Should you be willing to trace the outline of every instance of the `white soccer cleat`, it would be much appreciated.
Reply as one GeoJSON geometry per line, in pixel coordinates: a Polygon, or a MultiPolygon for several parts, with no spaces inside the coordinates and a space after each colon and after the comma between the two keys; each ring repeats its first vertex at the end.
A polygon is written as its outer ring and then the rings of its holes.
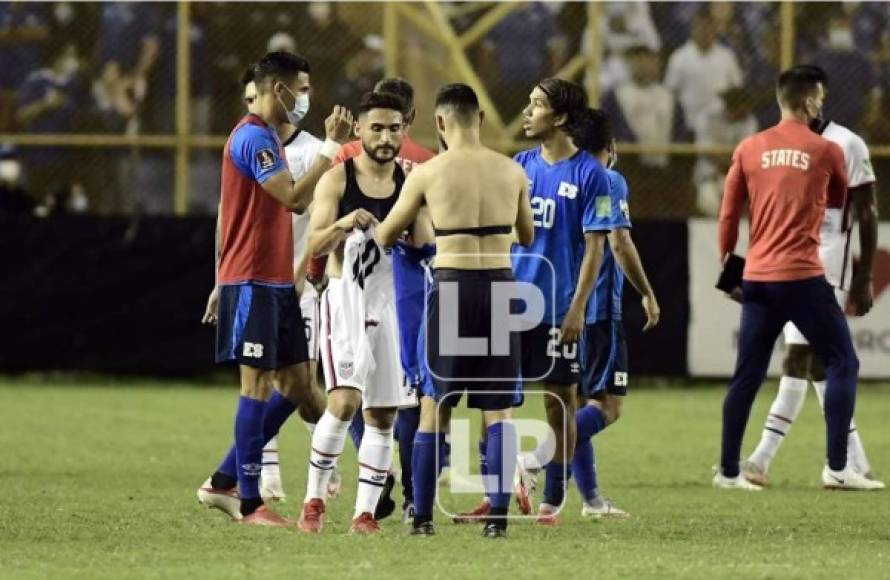
{"type": "Polygon", "coordinates": [[[767,486],[768,476],[766,470],[756,463],[750,460],[746,460],[741,463],[740,468],[742,476],[748,481],[753,484],[763,487],[767,486]]]}
{"type": "Polygon", "coordinates": [[[581,513],[582,517],[603,518],[626,518],[630,516],[627,512],[616,507],[608,500],[602,496],[598,496],[589,502],[584,502],[581,513]]]}
{"type": "Polygon", "coordinates": [[[748,491],[762,491],[763,488],[750,482],[740,473],[738,476],[730,478],[725,476],[718,470],[713,479],[713,487],[720,489],[732,489],[748,491]]]}
{"type": "Polygon", "coordinates": [[[880,486],[876,489],[885,489],[885,485],[883,481],[879,480],[876,475],[872,471],[868,471],[862,476],[880,486]]]}
{"type": "Polygon", "coordinates": [[[342,489],[342,477],[337,467],[333,467],[327,486],[327,502],[337,498],[340,494],[342,489]]]}
{"type": "Polygon", "coordinates": [[[824,488],[828,489],[858,491],[877,491],[885,488],[883,482],[871,479],[857,472],[853,469],[848,467],[841,471],[837,471],[830,469],[827,465],[823,468],[822,475],[822,480],[824,488]]]}
{"type": "Polygon", "coordinates": [[[523,455],[518,455],[517,460],[516,469],[514,475],[514,490],[517,506],[522,514],[527,515],[531,513],[537,486],[537,479],[540,471],[528,469],[523,459],[523,455]]]}
{"type": "Polygon", "coordinates": [[[261,497],[265,502],[274,501],[286,503],[286,493],[284,492],[282,482],[279,473],[267,474],[265,468],[261,474],[260,487],[260,493],[261,497]]]}
{"type": "Polygon", "coordinates": [[[216,509],[224,512],[237,522],[243,518],[240,509],[240,495],[236,489],[227,490],[215,489],[211,486],[211,479],[209,476],[206,481],[198,488],[197,493],[198,502],[209,508],[216,509]]]}

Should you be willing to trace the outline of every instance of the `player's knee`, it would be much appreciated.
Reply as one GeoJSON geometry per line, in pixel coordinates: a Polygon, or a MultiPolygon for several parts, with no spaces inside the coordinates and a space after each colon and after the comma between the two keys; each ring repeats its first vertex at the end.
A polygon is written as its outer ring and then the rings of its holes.
{"type": "Polygon", "coordinates": [[[811,358],[809,348],[802,345],[789,345],[787,352],[783,361],[783,373],[787,376],[797,378],[807,378],[811,358]]]}
{"type": "Polygon", "coordinates": [[[357,390],[349,388],[336,388],[331,391],[328,398],[327,410],[340,421],[350,421],[358,409],[361,403],[361,396],[357,390]]]}
{"type": "Polygon", "coordinates": [[[622,399],[619,397],[608,396],[605,405],[601,408],[607,425],[611,425],[619,420],[622,414],[622,399]]]}
{"type": "Polygon", "coordinates": [[[375,408],[364,411],[364,417],[366,425],[370,425],[379,429],[388,429],[392,428],[395,421],[396,410],[388,408],[375,408]]]}

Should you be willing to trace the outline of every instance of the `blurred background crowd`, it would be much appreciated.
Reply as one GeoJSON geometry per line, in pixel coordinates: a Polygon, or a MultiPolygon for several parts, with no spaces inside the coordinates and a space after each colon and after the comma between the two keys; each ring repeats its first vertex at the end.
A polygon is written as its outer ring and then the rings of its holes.
{"type": "MultiPolygon", "coordinates": [[[[289,50],[305,55],[312,65],[313,101],[305,129],[320,134],[323,120],[335,103],[353,107],[385,72],[401,74],[417,88],[418,122],[413,136],[433,146],[430,103],[438,83],[459,80],[483,85],[505,125],[520,115],[535,81],[569,68],[572,78],[587,85],[596,103],[610,114],[623,152],[619,162],[630,183],[634,215],[659,220],[716,214],[732,145],[778,120],[773,85],[781,64],[782,30],[793,30],[793,61],[821,64],[831,78],[825,115],[861,134],[871,146],[879,181],[879,195],[884,215],[890,211],[890,191],[881,186],[890,136],[890,3],[794,3],[791,20],[783,19],[781,2],[604,2],[594,23],[586,2],[525,2],[505,14],[464,47],[464,64],[442,40],[477,29],[497,5],[478,2],[440,4],[449,29],[432,18],[432,30],[415,19],[399,19],[395,29],[386,29],[384,3],[317,2],[269,3],[198,2],[190,4],[185,18],[178,3],[120,2],[0,3],[0,211],[95,213],[173,213],[177,123],[177,66],[187,66],[189,82],[187,212],[213,214],[218,196],[220,152],[226,135],[244,112],[239,79],[244,69],[268,50],[289,50]],[[178,63],[177,39],[182,26],[188,26],[189,59],[178,63]],[[594,65],[570,66],[579,58],[594,65]],[[107,136],[130,137],[123,143],[107,136]]],[[[497,142],[502,148],[516,150],[527,145],[518,133],[497,142]]]]}

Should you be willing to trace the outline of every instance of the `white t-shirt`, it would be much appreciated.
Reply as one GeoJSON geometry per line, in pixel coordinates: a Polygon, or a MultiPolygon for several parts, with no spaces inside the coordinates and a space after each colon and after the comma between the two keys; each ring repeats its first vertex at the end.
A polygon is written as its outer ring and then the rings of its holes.
{"type": "MultiPolygon", "coordinates": [[[[849,243],[852,227],[850,212],[845,209],[828,208],[825,213],[820,234],[820,243],[819,254],[825,268],[827,280],[834,286],[849,291],[852,258],[849,243]]],[[[821,134],[824,138],[839,145],[843,152],[848,182],[848,190],[875,182],[875,176],[871,163],[868,149],[863,139],[849,129],[834,122],[830,122],[821,134]]],[[[848,208],[852,200],[847,199],[848,208]]]]}
{"type": "MultiPolygon", "coordinates": [[[[322,141],[304,130],[298,130],[295,136],[284,144],[286,159],[293,179],[298,180],[309,171],[323,145],[322,141]]],[[[292,214],[293,237],[294,243],[294,265],[298,264],[302,259],[306,246],[306,240],[309,223],[309,213],[305,211],[301,214],[292,214]]]]}
{"type": "Polygon", "coordinates": [[[701,112],[710,108],[719,98],[720,93],[730,88],[740,86],[743,81],[743,76],[735,54],[728,48],[718,43],[714,44],[707,52],[703,52],[691,39],[674,52],[669,59],[664,84],[677,94],[687,120],[691,123],[701,112]]]}

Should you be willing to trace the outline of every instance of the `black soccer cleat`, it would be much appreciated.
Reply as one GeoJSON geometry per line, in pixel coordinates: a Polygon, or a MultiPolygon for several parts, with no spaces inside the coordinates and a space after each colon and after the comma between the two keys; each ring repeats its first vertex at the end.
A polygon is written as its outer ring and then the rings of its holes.
{"type": "Polygon", "coordinates": [[[497,522],[488,522],[485,526],[483,532],[483,537],[496,539],[499,538],[507,538],[506,527],[501,524],[497,522]]]}
{"type": "Polygon", "coordinates": [[[393,475],[389,474],[386,479],[382,493],[374,512],[374,519],[378,521],[390,516],[396,510],[396,502],[391,498],[392,491],[396,482],[393,475]]]}
{"type": "Polygon", "coordinates": [[[412,527],[410,535],[417,536],[431,536],[436,535],[435,527],[433,521],[426,521],[412,527]]]}

